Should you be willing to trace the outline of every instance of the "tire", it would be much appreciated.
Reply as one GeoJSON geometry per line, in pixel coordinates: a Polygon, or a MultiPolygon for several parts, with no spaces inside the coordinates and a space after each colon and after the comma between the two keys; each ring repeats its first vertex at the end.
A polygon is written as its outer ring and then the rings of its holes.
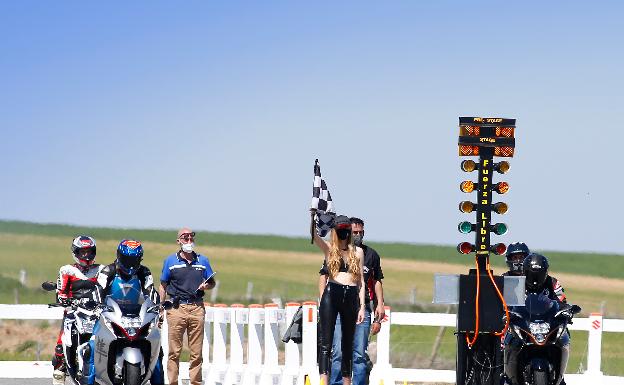
{"type": "Polygon", "coordinates": [[[539,371],[535,371],[533,374],[533,380],[534,378],[533,384],[536,385],[547,385],[549,384],[548,379],[548,374],[547,372],[539,371]]]}
{"type": "Polygon", "coordinates": [[[123,385],[141,385],[141,368],[140,363],[134,364],[128,362],[124,362],[124,367],[123,371],[124,375],[124,380],[123,385]]]}

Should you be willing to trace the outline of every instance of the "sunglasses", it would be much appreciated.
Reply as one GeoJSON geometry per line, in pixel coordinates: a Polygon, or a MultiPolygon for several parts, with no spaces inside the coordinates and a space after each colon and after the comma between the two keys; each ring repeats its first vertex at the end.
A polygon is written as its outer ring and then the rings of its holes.
{"type": "Polygon", "coordinates": [[[180,235],[179,238],[185,240],[194,239],[195,235],[196,235],[195,232],[190,232],[192,233],[185,233],[180,235]]]}

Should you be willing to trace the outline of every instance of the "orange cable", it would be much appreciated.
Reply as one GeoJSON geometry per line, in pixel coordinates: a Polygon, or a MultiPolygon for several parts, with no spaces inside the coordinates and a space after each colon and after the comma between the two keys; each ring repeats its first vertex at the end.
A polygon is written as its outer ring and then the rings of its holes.
{"type": "Polygon", "coordinates": [[[478,337],[479,327],[479,307],[480,287],[479,266],[478,262],[478,258],[479,257],[475,256],[476,270],[476,278],[477,276],[476,288],[475,311],[476,315],[475,330],[474,335],[472,340],[470,340],[466,332],[466,341],[470,349],[475,344],[478,337]]]}
{"type": "Polygon", "coordinates": [[[506,322],[504,327],[502,331],[493,333],[497,336],[501,336],[505,334],[509,326],[510,321],[509,320],[509,312],[508,307],[504,298],[496,284],[492,275],[489,262],[489,257],[487,261],[487,266],[486,268],[491,281],[502,303],[505,310],[506,322]]]}

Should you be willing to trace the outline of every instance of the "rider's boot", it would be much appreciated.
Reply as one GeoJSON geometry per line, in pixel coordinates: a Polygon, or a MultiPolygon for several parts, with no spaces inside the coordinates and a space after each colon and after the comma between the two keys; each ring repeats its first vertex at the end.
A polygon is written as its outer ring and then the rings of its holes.
{"type": "Polygon", "coordinates": [[[65,362],[64,358],[62,345],[57,345],[55,348],[55,353],[52,359],[52,364],[54,369],[53,374],[52,385],[64,385],[65,383],[66,371],[65,362]]]}

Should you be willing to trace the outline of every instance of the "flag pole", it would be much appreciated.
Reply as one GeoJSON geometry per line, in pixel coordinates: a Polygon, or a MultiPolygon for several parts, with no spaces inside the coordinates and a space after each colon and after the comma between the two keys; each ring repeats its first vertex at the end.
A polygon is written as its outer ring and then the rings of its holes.
{"type": "Polygon", "coordinates": [[[316,212],[316,209],[310,209],[311,218],[310,227],[310,234],[311,238],[310,243],[313,244],[314,240],[315,222],[314,220],[316,212]]]}

